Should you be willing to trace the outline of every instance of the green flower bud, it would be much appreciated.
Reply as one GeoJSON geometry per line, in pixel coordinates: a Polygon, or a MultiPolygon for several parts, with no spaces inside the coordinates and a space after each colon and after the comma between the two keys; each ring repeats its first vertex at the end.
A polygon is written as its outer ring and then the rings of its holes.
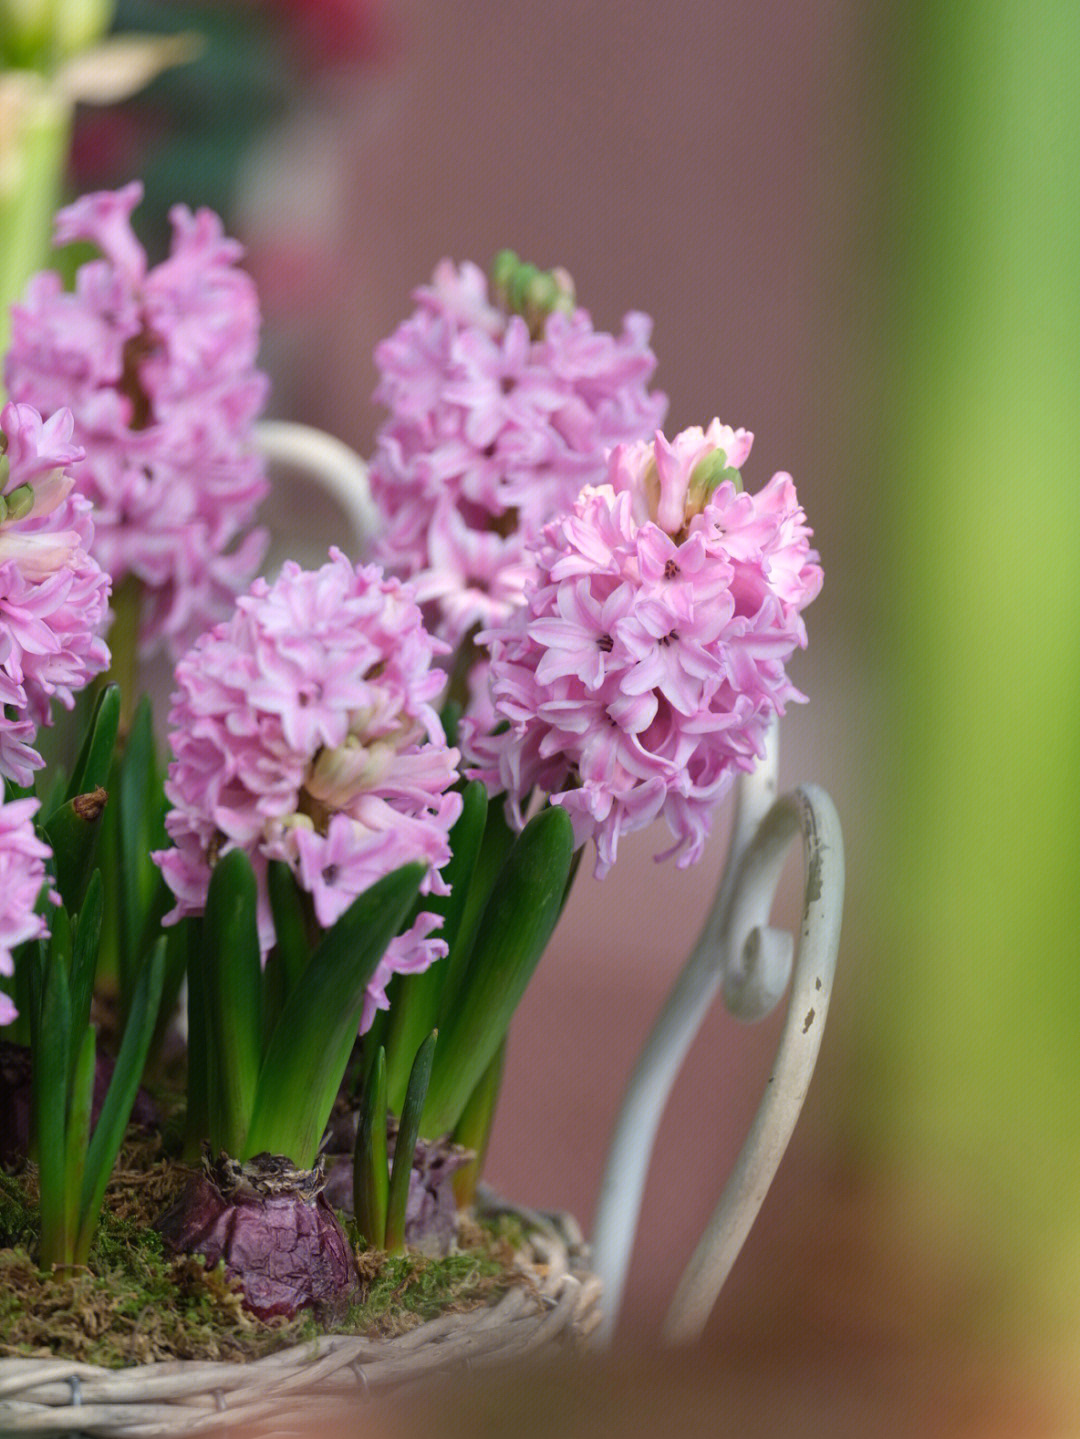
{"type": "Polygon", "coordinates": [[[104,35],[112,25],[116,7],[116,0],[61,0],[56,6],[53,26],[54,42],[60,55],[69,56],[88,48],[104,35]]]}
{"type": "Polygon", "coordinates": [[[710,452],[697,461],[690,474],[686,495],[686,512],[687,520],[700,513],[717,487],[725,481],[731,481],[739,492],[742,488],[739,470],[728,467],[726,454],[721,448],[710,452]]]}
{"type": "Polygon", "coordinates": [[[568,313],[574,309],[576,303],[573,282],[567,271],[560,267],[544,272],[535,265],[521,261],[514,251],[504,250],[496,257],[491,270],[492,288],[496,299],[508,312],[521,315],[526,321],[533,339],[538,339],[542,334],[547,317],[556,310],[568,313]]]}
{"type": "Polygon", "coordinates": [[[34,493],[32,488],[29,484],[25,484],[3,496],[6,503],[7,518],[18,520],[27,516],[34,507],[34,493]]]}
{"type": "Polygon", "coordinates": [[[506,304],[510,284],[513,276],[521,262],[515,252],[509,249],[503,249],[496,257],[491,268],[491,282],[495,297],[500,303],[506,304]]]}
{"type": "Polygon", "coordinates": [[[6,65],[44,69],[90,47],[108,31],[114,18],[117,0],[0,0],[0,59],[6,65]]]}

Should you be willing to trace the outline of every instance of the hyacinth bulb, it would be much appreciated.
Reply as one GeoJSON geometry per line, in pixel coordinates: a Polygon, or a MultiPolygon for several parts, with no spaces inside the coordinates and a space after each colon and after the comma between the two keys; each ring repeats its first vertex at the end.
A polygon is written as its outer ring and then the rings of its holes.
{"type": "Polygon", "coordinates": [[[300,1170],[279,1155],[259,1154],[241,1164],[223,1154],[213,1161],[206,1157],[202,1173],[192,1178],[176,1203],[155,1224],[170,1254],[201,1254],[209,1267],[223,1261],[227,1275],[242,1281],[244,1306],[260,1319],[291,1318],[304,1308],[336,1309],[357,1290],[356,1268],[349,1242],[324,1195],[322,1164],[311,1170],[300,1170]]]}

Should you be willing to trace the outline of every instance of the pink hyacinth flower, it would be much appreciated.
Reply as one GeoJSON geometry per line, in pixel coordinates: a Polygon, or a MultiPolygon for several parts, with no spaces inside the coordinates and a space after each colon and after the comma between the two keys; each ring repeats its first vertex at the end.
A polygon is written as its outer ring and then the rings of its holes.
{"type": "Polygon", "coordinates": [[[494,301],[483,272],[469,263],[457,268],[445,259],[437,267],[431,284],[416,291],[417,310],[374,352],[381,379],[375,395],[390,412],[378,435],[370,473],[372,491],[385,519],[375,556],[396,573],[415,582],[433,630],[455,647],[477,627],[501,623],[521,601],[534,572],[528,545],[546,523],[570,507],[584,485],[602,480],[610,446],[650,435],[663,418],[667,398],[647,389],[656,363],[648,343],[651,322],[643,314],[627,314],[619,337],[598,332],[584,309],[548,314],[540,333],[494,301]]]}
{"type": "Polygon", "coordinates": [[[0,775],[26,787],[43,761],[32,745],[39,726],[50,723],[53,700],[72,708],[75,693],[109,665],[109,652],[101,636],[107,613],[109,578],[89,553],[95,534],[88,502],[72,492],[75,481],[70,467],[82,457],[82,450],[71,442],[73,424],[70,412],[61,409],[45,422],[32,406],[8,403],[0,414],[0,775]]]}
{"type": "Polygon", "coordinates": [[[255,285],[237,266],[242,247],[223,235],[220,221],[208,210],[172,209],[173,241],[169,258],[151,268],[130,223],[143,189],[137,181],[120,190],[87,195],[57,214],[56,242],[89,241],[103,256],[79,267],[73,292],[65,292],[59,274],[47,270],[31,278],[22,302],[13,307],[13,338],[4,373],[11,396],[51,415],[64,405],[73,411],[76,439],[87,455],[76,476],[78,490],[95,505],[96,557],[118,585],[131,574],[146,588],[142,641],[148,648],[164,638],[177,654],[210,623],[228,613],[237,593],[248,583],[265,551],[265,535],[250,528],[267,484],[252,425],[265,400],[267,380],[255,367],[260,321],[255,285]]]}
{"type": "MultiPolygon", "coordinates": [[[[45,917],[34,911],[46,877],[45,863],[51,851],[36,835],[31,819],[40,805],[36,799],[28,798],[0,804],[0,976],[11,977],[14,973],[13,950],[22,943],[49,934],[45,917]]],[[[0,988],[0,1026],[12,1023],[18,1013],[10,996],[0,988]]]]}
{"type": "MultiPolygon", "coordinates": [[[[419,860],[429,866],[422,893],[447,894],[439,869],[450,859],[448,834],[461,809],[461,795],[450,789],[457,777],[458,750],[449,748],[433,704],[445,681],[431,661],[443,648],[427,634],[411,589],[373,567],[355,567],[335,548],[327,564],[311,573],[289,561],[273,585],[260,578],[240,600],[232,618],[204,634],[178,665],[170,721],[173,756],[165,789],[173,806],[165,822],[174,847],[154,855],[178,901],[167,920],[203,912],[215,858],[238,846],[250,855],[259,886],[258,923],[264,956],[276,938],[265,879],[269,860],[285,861],[310,897],[318,924],[330,927],[358,895],[399,866],[419,860]]],[[[393,972],[422,969],[446,952],[445,943],[430,936],[442,920],[424,911],[408,934],[394,939],[368,988],[363,1027],[385,1003],[385,986],[393,972]]]]}
{"type": "Polygon", "coordinates": [[[501,733],[486,735],[476,722],[466,727],[474,775],[507,794],[509,814],[519,825],[524,798],[537,787],[568,811],[578,843],[594,840],[600,877],[616,859],[619,837],[663,817],[683,866],[700,858],[715,806],[737,774],[755,766],[770,719],[802,696],[786,677],[785,662],[807,641],[801,611],[819,592],[823,576],[790,477],[779,473],[756,495],[742,492],[738,475],[753,437],[714,422],[707,428],[617,448],[610,455],[606,483],[585,489],[569,514],[547,525],[532,551],[539,577],[525,607],[478,637],[491,647],[491,691],[496,719],[509,722],[501,733]]]}

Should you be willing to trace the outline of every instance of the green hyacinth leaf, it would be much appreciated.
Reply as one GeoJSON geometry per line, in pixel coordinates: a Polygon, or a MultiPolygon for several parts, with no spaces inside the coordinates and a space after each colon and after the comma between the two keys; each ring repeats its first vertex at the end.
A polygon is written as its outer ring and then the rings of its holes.
{"type": "Polygon", "coordinates": [[[288,1000],[300,981],[307,966],[311,951],[301,894],[291,869],[284,862],[273,860],[268,865],[268,888],[275,933],[275,942],[267,958],[264,973],[264,1029],[267,1042],[288,1000]]]}
{"type": "Polygon", "coordinates": [[[150,1048],[149,1062],[152,1068],[160,1054],[179,1000],[182,984],[188,972],[191,942],[196,922],[192,917],[186,917],[163,930],[166,941],[165,962],[161,1000],[150,1048]]]}
{"type": "Polygon", "coordinates": [[[533,818],[518,837],[496,881],[453,1006],[440,1027],[440,1042],[434,1063],[422,1127],[425,1137],[436,1138],[452,1130],[506,1035],[512,1017],[558,920],[570,871],[574,842],[570,818],[562,808],[550,805],[533,818]]]}
{"type": "Polygon", "coordinates": [[[107,1184],[123,1139],[145,1065],[160,1003],[164,975],[166,942],[163,936],[146,958],[134,990],[127,1023],[111,1080],[88,1150],[83,1180],[78,1234],[75,1242],[74,1263],[83,1265],[86,1261],[107,1184]]]}
{"type": "Polygon", "coordinates": [[[385,1248],[390,1253],[400,1252],[403,1247],[410,1176],[431,1074],[438,1032],[433,1030],[420,1045],[412,1065],[397,1134],[393,1164],[390,1176],[386,1215],[385,1248]]]}
{"type": "Polygon", "coordinates": [[[44,824],[43,831],[52,851],[56,885],[64,905],[70,913],[76,913],[82,906],[90,876],[93,871],[103,827],[103,820],[108,794],[103,786],[77,795],[60,806],[44,824]]]}
{"type": "Polygon", "coordinates": [[[74,1056],[75,1062],[70,1088],[70,1102],[66,1125],[64,1187],[65,1231],[70,1251],[65,1262],[74,1263],[80,1215],[81,1195],[89,1142],[96,1053],[96,1030],[88,1024],[83,1031],[81,1042],[74,1056]]]}
{"type": "Polygon", "coordinates": [[[453,1132],[453,1141],[474,1152],[474,1158],[455,1172],[452,1179],[453,1193],[459,1209],[465,1209],[473,1205],[477,1186],[485,1164],[492,1126],[504,1069],[507,1043],[505,1038],[469,1098],[453,1132]]]}
{"type": "Polygon", "coordinates": [[[413,1061],[424,1039],[435,1026],[440,1008],[440,998],[466,905],[471,880],[475,873],[488,812],[487,794],[483,784],[475,780],[464,788],[462,812],[449,835],[452,858],[441,872],[451,891],[445,896],[423,896],[419,902],[423,909],[443,916],[444,924],[437,934],[448,945],[448,955],[421,973],[399,976],[395,982],[385,1041],[387,1056],[387,1102],[392,1112],[400,1115],[413,1061]]]}
{"type": "Polygon", "coordinates": [[[186,1106],[183,1153],[184,1162],[191,1165],[198,1162],[204,1141],[210,1141],[209,1095],[213,1087],[212,1052],[204,993],[204,967],[202,963],[204,921],[201,917],[191,917],[177,928],[187,928],[187,1028],[188,1032],[186,1106]]]}
{"type": "Polygon", "coordinates": [[[97,700],[83,742],[64,796],[65,801],[107,785],[118,731],[121,709],[121,697],[118,685],[111,684],[104,686],[97,700]]]}
{"type": "Polygon", "coordinates": [[[69,1263],[73,1236],[68,1232],[65,1192],[69,1057],[71,1042],[71,1015],[69,977],[71,950],[70,924],[63,909],[53,913],[53,931],[47,945],[40,945],[33,973],[31,1044],[33,1064],[32,1105],[34,1138],[39,1169],[41,1234],[39,1260],[42,1268],[69,1263]]]}
{"type": "Polygon", "coordinates": [[[262,969],[257,924],[257,885],[250,861],[244,850],[234,849],[219,859],[212,872],[203,923],[201,953],[196,962],[201,965],[205,1024],[211,1054],[210,1069],[214,1079],[209,1091],[210,1138],[215,1152],[221,1149],[234,1156],[240,1153],[251,1118],[262,1059],[262,969]]]}
{"type": "MultiPolygon", "coordinates": [[[[89,1024],[102,916],[102,885],[100,873],[95,869],[87,887],[85,898],[74,925],[70,974],[71,1029],[73,1037],[81,1036],[89,1024]]],[[[69,1065],[73,1068],[77,1056],[73,1053],[69,1058],[69,1065]]]]}
{"type": "Polygon", "coordinates": [[[385,1051],[379,1046],[364,1090],[359,1117],[354,1155],[353,1182],[354,1213],[358,1234],[370,1245],[378,1249],[384,1249],[389,1188],[385,1051]]]}
{"type": "Polygon", "coordinates": [[[390,940],[397,934],[417,895],[427,867],[418,863],[401,867],[363,892],[325,935],[309,961],[301,987],[273,1030],[259,1076],[250,1129],[240,1159],[264,1151],[287,1156],[298,1167],[310,1168],[348,1063],[363,1010],[366,988],[390,940]]]}
{"type": "Polygon", "coordinates": [[[445,960],[439,962],[442,968],[437,1020],[441,1025],[456,1004],[458,991],[467,968],[481,920],[497,879],[517,838],[517,834],[506,820],[501,797],[498,803],[486,805],[484,829],[465,890],[461,895],[462,909],[456,925],[453,943],[445,960]]]}
{"type": "Polygon", "coordinates": [[[157,759],[150,701],[144,695],[137,705],[124,748],[112,774],[116,803],[116,835],[120,880],[118,915],[119,962],[122,997],[127,1000],[143,956],[160,932],[160,920],[172,901],[171,892],[150,854],[167,843],[164,825],[165,801],[157,759]]]}

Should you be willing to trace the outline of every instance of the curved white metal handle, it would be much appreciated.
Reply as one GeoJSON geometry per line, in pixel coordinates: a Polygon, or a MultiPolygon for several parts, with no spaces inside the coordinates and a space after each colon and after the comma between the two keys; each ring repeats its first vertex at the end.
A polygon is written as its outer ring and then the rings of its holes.
{"type": "Polygon", "coordinates": [[[335,437],[313,427],[288,421],[266,420],[255,427],[260,448],[270,462],[296,470],[320,485],[339,505],[353,529],[353,539],[358,546],[372,536],[378,526],[378,514],[370,495],[366,464],[349,446],[335,437]]]}
{"type": "Polygon", "coordinates": [[[679,1285],[662,1336],[669,1342],[685,1342],[699,1333],[767,1192],[800,1112],[819,1049],[838,951],[844,880],[842,837],[835,809],[827,794],[816,785],[801,786],[770,806],[776,777],[776,736],[773,732],[764,761],[740,782],[731,854],[702,934],[668,998],[631,1076],[609,1151],[594,1228],[592,1264],[604,1283],[604,1318],[596,1334],[598,1344],[610,1343],[617,1322],[653,1143],[668,1096],[691,1043],[718,988],[723,984],[725,1003],[740,1019],[759,1019],[776,1006],[791,974],[792,948],[789,937],[768,927],[768,918],[789,843],[801,831],[805,861],[804,917],[786,1020],[769,1083],[746,1142],[717,1209],[679,1285]]]}
{"type": "Polygon", "coordinates": [[[769,1080],[746,1141],[718,1205],[679,1284],[661,1334],[665,1343],[686,1343],[699,1335],[759,1210],[789,1142],[804,1102],[818,1054],[832,990],[839,944],[844,880],[844,858],[839,820],[830,797],[816,785],[804,785],[778,800],[765,818],[739,866],[728,929],[729,953],[738,953],[759,926],[757,916],[771,907],[790,840],[801,831],[805,864],[803,920],[785,1021],[769,1080]]]}

